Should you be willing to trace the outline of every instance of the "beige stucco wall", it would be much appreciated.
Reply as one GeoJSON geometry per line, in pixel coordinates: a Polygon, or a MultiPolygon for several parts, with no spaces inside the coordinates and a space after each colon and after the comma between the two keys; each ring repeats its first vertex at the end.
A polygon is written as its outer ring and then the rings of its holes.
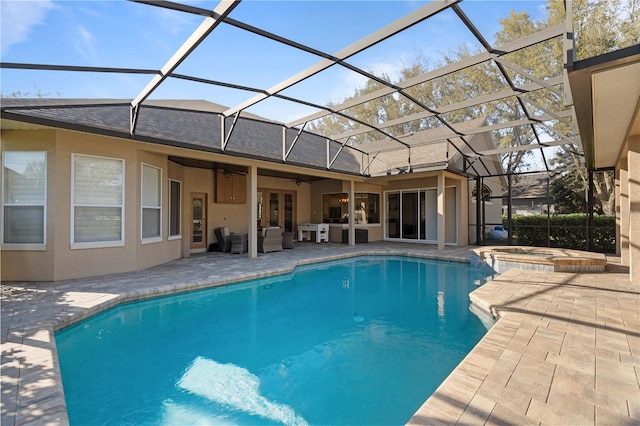
{"type": "MultiPolygon", "coordinates": [[[[264,168],[270,165],[263,162],[219,154],[196,152],[186,149],[64,130],[44,129],[40,130],[2,130],[1,150],[43,150],[47,152],[47,210],[46,249],[37,251],[1,250],[1,276],[3,280],[49,281],[140,270],[172,260],[190,255],[191,194],[198,192],[207,194],[207,244],[215,242],[214,227],[226,226],[233,232],[248,233],[248,190],[246,204],[217,204],[215,197],[215,170],[185,166],[169,160],[169,156],[222,162],[264,168]],[[73,153],[125,159],[124,246],[115,247],[71,249],[71,166],[73,153]],[[141,241],[141,166],[142,162],[160,168],[162,173],[162,241],[141,241]],[[169,202],[168,191],[169,178],[182,183],[181,238],[168,239],[169,202]]],[[[297,185],[293,180],[258,175],[257,188],[295,192],[295,223],[322,222],[322,195],[326,193],[349,192],[351,181],[329,172],[317,172],[327,179],[297,185]]],[[[365,182],[363,177],[354,177],[355,192],[380,193],[381,212],[385,212],[384,192],[391,189],[433,188],[437,186],[436,171],[412,176],[391,176],[365,182]]],[[[383,223],[358,225],[369,230],[369,241],[383,240],[383,223]]],[[[465,213],[458,211],[457,215],[458,243],[464,242],[465,213]]],[[[462,188],[466,180],[456,175],[446,179],[446,185],[462,188]]],[[[305,170],[285,165],[280,167],[294,173],[304,174],[305,170]]],[[[456,223],[450,221],[446,223],[448,240],[456,223]]],[[[464,191],[458,191],[456,202],[460,207],[464,191]]]]}
{"type": "MultiPolygon", "coordinates": [[[[45,150],[47,154],[47,222],[46,249],[41,251],[2,250],[2,280],[57,280],[139,270],[177,258],[181,255],[180,240],[167,241],[168,201],[167,193],[168,163],[166,155],[151,153],[141,149],[142,145],[119,139],[68,131],[41,130],[17,131],[2,131],[2,150],[45,150]],[[71,249],[71,216],[72,212],[71,185],[72,153],[121,159],[125,160],[124,246],[116,247],[71,249]],[[140,234],[140,213],[141,209],[140,190],[140,170],[142,162],[162,168],[162,225],[163,241],[151,244],[142,244],[140,234]]],[[[180,179],[181,174],[174,169],[174,175],[180,179]]]]}
{"type": "MultiPolygon", "coordinates": [[[[54,276],[54,243],[57,230],[56,225],[56,206],[59,201],[53,191],[49,191],[47,195],[46,210],[46,233],[45,238],[46,250],[15,251],[2,249],[0,253],[1,276],[3,280],[15,280],[36,281],[51,280],[54,276]]],[[[47,180],[49,188],[56,179],[55,161],[55,144],[56,132],[52,130],[23,131],[4,130],[0,131],[0,150],[5,151],[45,151],[48,165],[47,172],[47,180]]],[[[0,173],[0,182],[3,178],[2,173],[0,173]]],[[[4,188],[3,181],[0,188],[4,188]]]]}

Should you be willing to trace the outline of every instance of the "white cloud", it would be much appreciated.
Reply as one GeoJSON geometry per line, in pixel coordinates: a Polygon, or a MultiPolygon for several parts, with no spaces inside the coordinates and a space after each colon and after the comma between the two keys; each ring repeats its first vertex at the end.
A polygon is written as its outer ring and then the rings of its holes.
{"type": "Polygon", "coordinates": [[[398,81],[400,77],[400,71],[407,66],[403,60],[399,62],[394,64],[385,62],[375,63],[371,65],[370,70],[377,76],[382,76],[383,74],[390,78],[392,82],[398,81]]]}
{"type": "Polygon", "coordinates": [[[0,4],[1,44],[1,51],[2,55],[6,54],[11,46],[18,44],[28,39],[29,34],[34,26],[42,24],[48,11],[55,7],[51,0],[26,1],[10,0],[2,0],[0,4]]]}
{"type": "Polygon", "coordinates": [[[350,70],[344,69],[339,75],[339,77],[334,85],[330,89],[328,93],[330,97],[326,100],[335,103],[340,103],[345,99],[354,95],[355,93],[355,89],[363,87],[367,80],[367,78],[350,70]]]}
{"type": "MultiPolygon", "coordinates": [[[[329,99],[335,103],[340,103],[345,99],[354,95],[357,88],[363,88],[367,82],[368,78],[362,75],[352,71],[345,69],[338,75],[337,84],[333,85],[329,93],[329,99]]],[[[400,77],[400,72],[406,65],[404,60],[400,60],[398,63],[380,62],[371,63],[363,69],[379,77],[385,75],[393,82],[397,82],[400,77]]]]}
{"type": "Polygon", "coordinates": [[[73,41],[73,45],[76,51],[85,58],[90,59],[95,57],[95,45],[96,40],[92,33],[82,26],[77,27],[76,35],[73,41]]]}
{"type": "Polygon", "coordinates": [[[179,13],[174,11],[160,8],[160,9],[154,11],[155,15],[159,18],[161,29],[173,36],[187,32],[188,33],[192,32],[197,26],[197,22],[201,21],[205,18],[196,19],[191,15],[183,13],[179,13]]]}

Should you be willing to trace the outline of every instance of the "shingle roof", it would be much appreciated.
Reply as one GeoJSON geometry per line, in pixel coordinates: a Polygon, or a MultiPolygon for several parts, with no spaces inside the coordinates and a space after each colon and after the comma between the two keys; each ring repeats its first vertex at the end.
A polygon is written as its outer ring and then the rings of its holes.
{"type": "MultiPolygon", "coordinates": [[[[362,146],[364,151],[374,154],[378,151],[375,159],[371,164],[369,172],[372,175],[395,173],[407,167],[407,161],[409,157],[412,170],[423,169],[446,169],[449,162],[459,155],[457,150],[448,150],[448,139],[457,139],[457,135],[447,127],[443,126],[418,132],[398,139],[409,147],[397,149],[399,145],[389,140],[384,140],[367,143],[362,146]],[[396,149],[388,150],[393,144],[396,149]]],[[[477,129],[484,123],[484,119],[475,119],[456,124],[456,129],[462,132],[477,129]]]]}
{"type": "MultiPolygon", "coordinates": [[[[262,159],[282,163],[283,151],[282,145],[283,124],[243,112],[237,121],[224,151],[221,142],[222,133],[220,113],[227,107],[205,101],[172,100],[168,101],[148,101],[140,108],[138,122],[134,135],[129,135],[130,104],[127,100],[2,98],[2,118],[139,140],[194,149],[262,159]]],[[[327,169],[327,138],[303,131],[287,158],[288,163],[323,169],[327,169]]],[[[354,174],[360,174],[360,163],[357,158],[358,152],[347,146],[339,155],[332,166],[332,170],[354,174]]],[[[296,129],[286,129],[287,150],[298,135],[296,129]]],[[[341,144],[330,140],[329,154],[331,159],[339,151],[341,144]]],[[[233,122],[233,117],[226,117],[225,128],[227,134],[233,122]]]]}
{"type": "MultiPolygon", "coordinates": [[[[512,185],[512,198],[547,198],[547,176],[546,172],[541,174],[531,174],[519,175],[517,182],[512,185]]],[[[508,190],[504,192],[505,197],[508,193],[508,190]]]]}

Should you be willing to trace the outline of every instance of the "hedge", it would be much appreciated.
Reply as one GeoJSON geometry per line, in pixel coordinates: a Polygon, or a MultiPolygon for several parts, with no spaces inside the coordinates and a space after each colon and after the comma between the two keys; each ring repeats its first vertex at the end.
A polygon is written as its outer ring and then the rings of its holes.
{"type": "MultiPolygon", "coordinates": [[[[503,222],[505,229],[511,233],[514,245],[535,246],[547,247],[547,222],[549,218],[550,232],[550,246],[554,247],[587,250],[587,214],[548,215],[512,215],[512,230],[508,228],[507,216],[503,216],[503,222]]],[[[593,251],[604,253],[614,253],[616,248],[615,233],[615,217],[607,216],[594,216],[593,243],[593,251]]]]}

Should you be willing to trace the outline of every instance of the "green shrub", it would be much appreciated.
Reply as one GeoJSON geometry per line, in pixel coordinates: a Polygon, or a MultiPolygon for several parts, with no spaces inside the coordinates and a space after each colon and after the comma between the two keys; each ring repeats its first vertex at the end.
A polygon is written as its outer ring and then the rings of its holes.
{"type": "MultiPolygon", "coordinates": [[[[503,216],[504,227],[511,233],[513,244],[517,245],[546,247],[548,244],[552,247],[588,250],[587,237],[587,223],[588,219],[586,214],[565,214],[548,216],[546,215],[533,215],[529,216],[519,215],[512,216],[512,229],[508,228],[507,216],[503,216]],[[549,240],[546,238],[549,233],[549,240]]],[[[593,252],[611,253],[615,252],[615,217],[605,216],[594,216],[593,241],[593,252]]]]}

